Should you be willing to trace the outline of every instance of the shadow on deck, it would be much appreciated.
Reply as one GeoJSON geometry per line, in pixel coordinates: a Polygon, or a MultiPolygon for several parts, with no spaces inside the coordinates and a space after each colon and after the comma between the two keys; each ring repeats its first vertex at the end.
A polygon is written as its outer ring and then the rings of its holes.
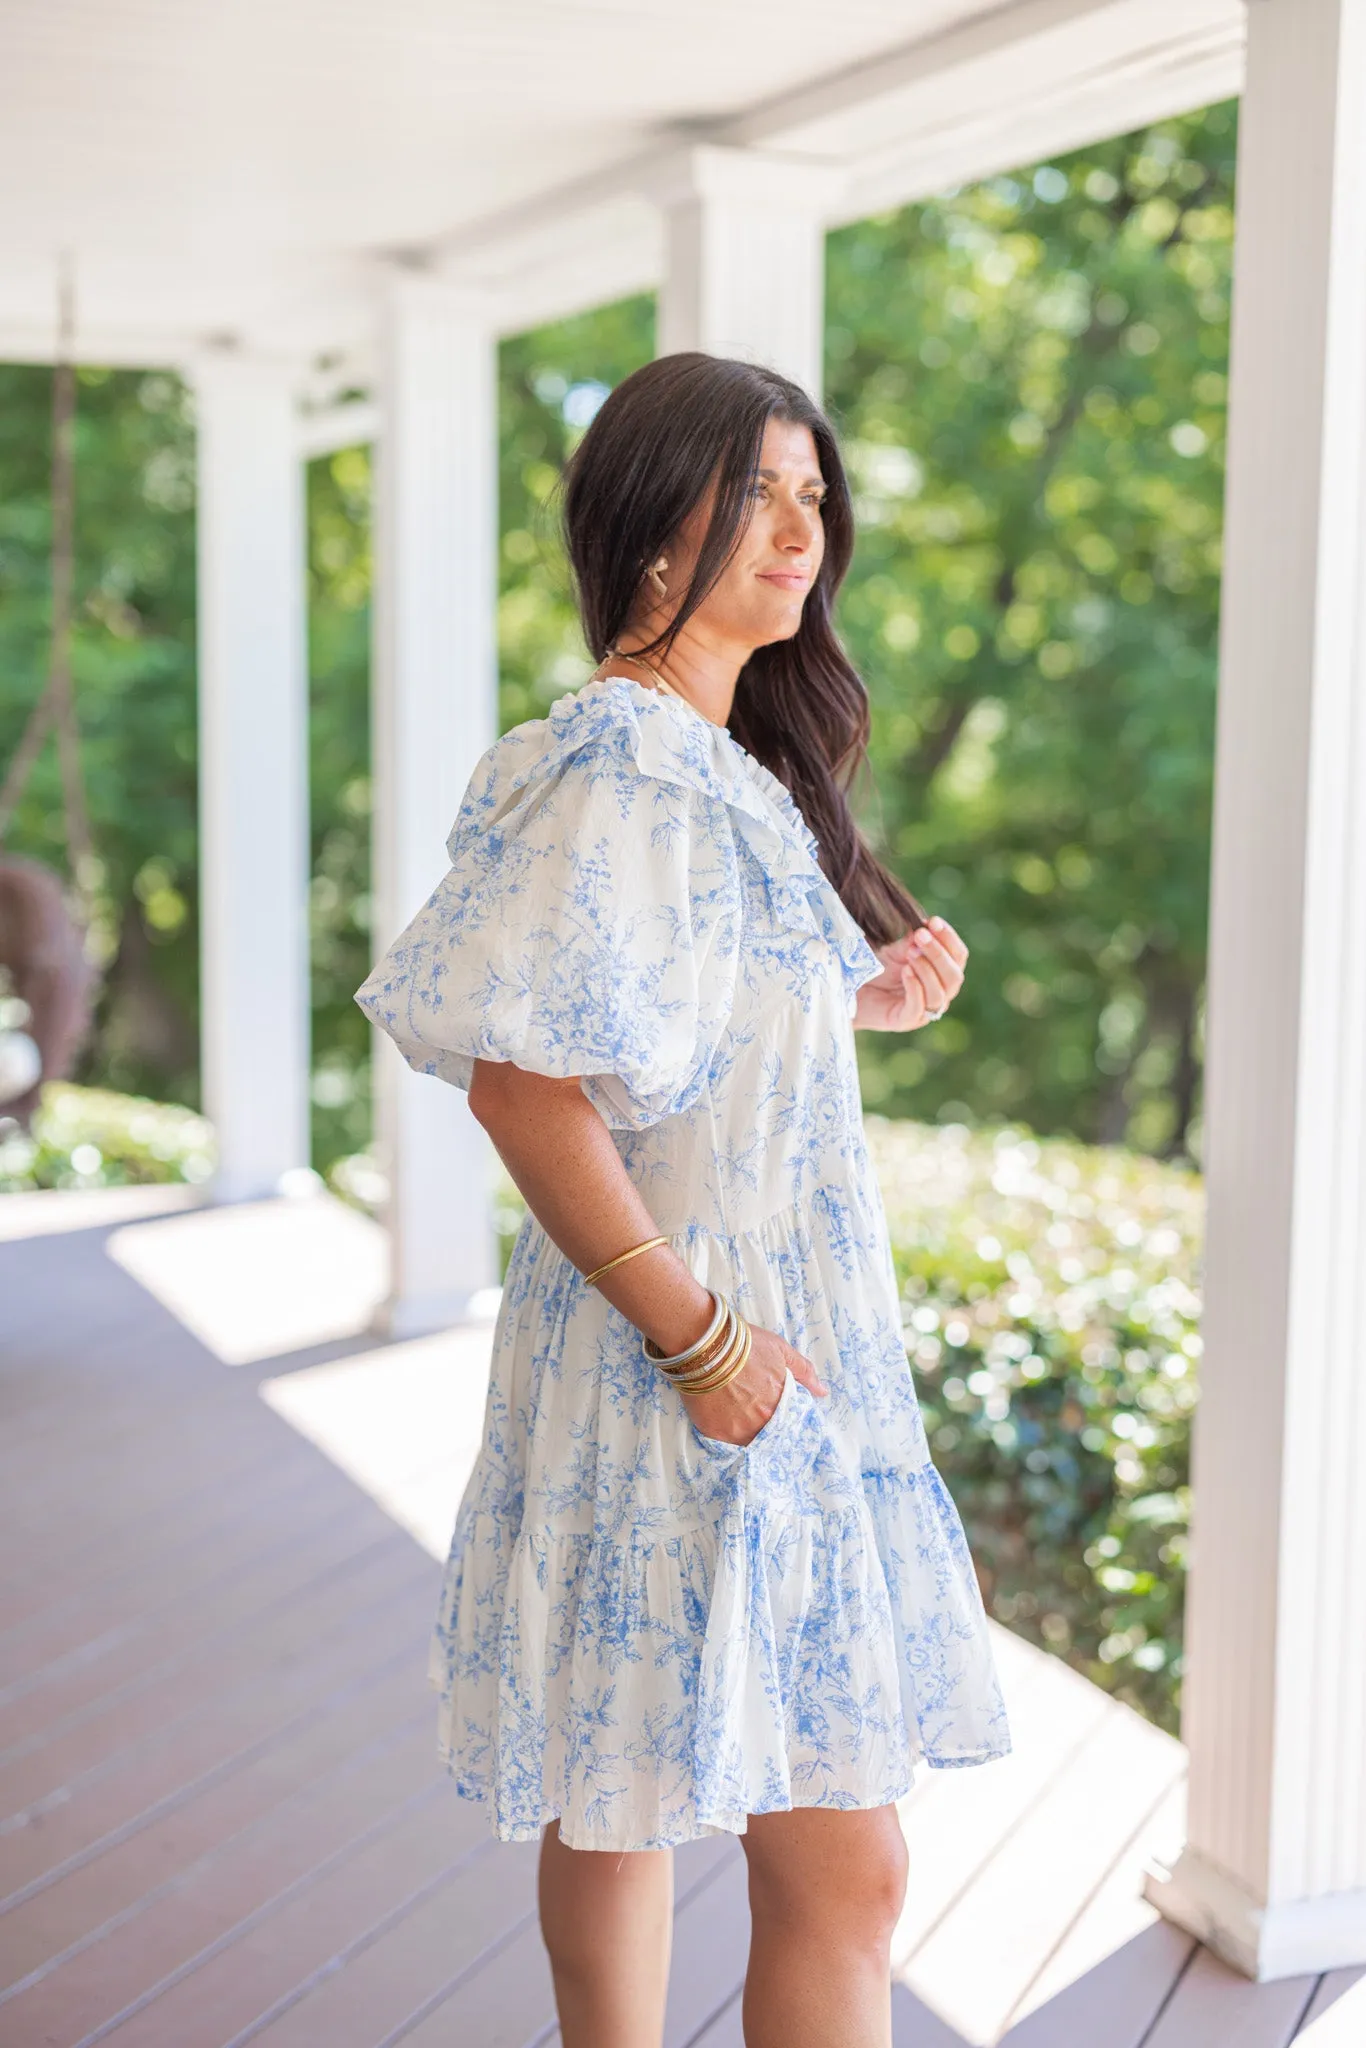
{"type": "MultiPolygon", "coordinates": [[[[245,2048],[527,2048],[557,2040],[548,1975],[535,1921],[535,1848],[500,1846],[437,1770],[425,1660],[439,1564],[480,1430],[488,1328],[378,1350],[360,1332],[384,1281],[379,1233],[326,1199],[195,1212],[172,1190],[107,1196],[0,1197],[0,1478],[6,1563],[0,1626],[0,2039],[16,2048],[245,2048]]],[[[895,1950],[898,2048],[1254,2048],[1359,2048],[1366,2039],[1366,1985],[1354,1971],[1252,1987],[1154,1915],[1138,1895],[1144,1862],[1180,1844],[1183,1751],[1050,1658],[998,1631],[1016,1754],[980,1771],[926,1774],[903,1808],[913,1879],[895,1950]]],[[[743,1858],[731,1837],[680,1850],[669,2048],[737,2048],[747,1929],[743,1858]]]]}

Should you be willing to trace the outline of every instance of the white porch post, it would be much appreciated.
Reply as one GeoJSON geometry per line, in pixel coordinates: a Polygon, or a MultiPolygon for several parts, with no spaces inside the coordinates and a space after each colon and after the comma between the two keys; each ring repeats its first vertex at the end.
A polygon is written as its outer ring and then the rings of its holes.
{"type": "Polygon", "coordinates": [[[1226,564],[1224,581],[1208,1031],[1206,1341],[1194,1471],[1195,1531],[1183,1731],[1191,1751],[1189,1844],[1169,1879],[1149,1885],[1154,1902],[1248,1973],[1267,1978],[1366,1961],[1366,784],[1366,9],[1356,0],[1253,0],[1240,141],[1226,564]]]}
{"type": "MultiPolygon", "coordinates": [[[[470,295],[434,280],[410,277],[393,281],[386,299],[380,382],[382,428],[377,449],[375,616],[373,688],[375,943],[386,946],[436,886],[446,866],[444,845],[475,761],[496,736],[495,578],[496,500],[496,391],[493,329],[485,311],[470,295]]],[[[389,1039],[377,1032],[375,1080],[380,1146],[390,1181],[391,1295],[381,1320],[393,1335],[412,1335],[460,1320],[475,1292],[497,1282],[489,1196],[491,1152],[462,1092],[407,1070],[389,1039]]]]}
{"type": "Polygon", "coordinates": [[[308,806],[304,500],[295,415],[294,368],[226,352],[203,357],[193,366],[198,418],[198,574],[202,1071],[203,1101],[219,1140],[215,1194],[229,1200],[274,1193],[283,1172],[309,1164],[308,806]]]}
{"type": "Polygon", "coordinates": [[[665,216],[665,271],[660,297],[657,347],[660,354],[689,349],[741,357],[789,375],[819,401],[823,366],[824,222],[843,186],[843,173],[799,159],[712,145],[697,145],[682,152],[653,190],[665,216]]]}

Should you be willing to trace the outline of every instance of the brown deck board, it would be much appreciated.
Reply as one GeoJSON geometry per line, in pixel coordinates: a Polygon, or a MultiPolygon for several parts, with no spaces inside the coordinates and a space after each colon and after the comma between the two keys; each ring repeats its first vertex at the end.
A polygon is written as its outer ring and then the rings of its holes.
{"type": "Polygon", "coordinates": [[[217,1940],[147,1986],[137,1999],[81,2038],[82,2048],[110,2038],[122,2048],[224,2048],[319,1975],[354,1963],[387,1926],[414,1912],[423,1898],[447,1888],[487,1847],[482,1829],[474,1842],[464,1838],[449,1787],[435,1780],[398,1813],[392,1825],[362,1840],[353,1852],[327,1863],[310,1882],[271,1892],[217,1940]]]}
{"type": "Polygon", "coordinates": [[[20,1698],[68,1669],[96,1660],[141,1631],[154,1630],[161,1639],[174,1625],[173,1609],[215,1597],[218,1587],[279,1549],[283,1533],[297,1524],[300,1515],[320,1514],[335,1506],[345,1513],[350,1504],[337,1498],[334,1474],[321,1486],[318,1475],[302,1473],[292,1465],[283,1498],[264,1486],[199,1528],[178,1529],[175,1545],[166,1544],[163,1521],[160,1542],[117,1561],[102,1555],[100,1572],[91,1559],[84,1576],[59,1593],[55,1575],[32,1584],[33,1611],[0,1633],[0,1699],[20,1698]]]}
{"type": "MultiPolygon", "coordinates": [[[[478,1828],[479,1852],[453,1873],[452,1880],[400,1916],[340,1973],[325,1976],[298,2002],[256,2036],[238,2036],[233,2048],[245,2048],[245,2038],[260,2038],[267,2048],[313,2048],[324,2040],[332,2048],[371,2048],[431,2000],[448,2005],[452,1982],[470,1985],[469,1999],[462,2002],[460,2025],[466,2039],[482,2040],[485,2036],[472,2022],[471,2007],[479,2002],[472,1988],[487,1963],[493,1960],[514,1930],[527,1929],[535,1955],[542,1952],[535,1924],[537,1844],[505,1845],[489,1840],[485,1821],[469,1812],[463,1825],[478,1828]]],[[[553,2007],[536,2006],[529,2032],[553,2015],[553,2007]]],[[[523,1960],[520,1976],[536,1975],[523,1960]]]]}
{"type": "Polygon", "coordinates": [[[1053,2048],[1059,2040],[1103,2038],[1107,2048],[1141,2048],[1196,1947],[1193,1938],[1160,1919],[1142,1897],[1143,1872],[1151,1853],[1174,1856],[1184,1834],[1184,1785],[1169,1792],[1151,1823],[1140,1828],[1046,1959],[1016,2009],[1005,2039],[1010,2048],[1053,2048]]]}
{"type": "Polygon", "coordinates": [[[715,2020],[743,1983],[750,1931],[746,1861],[738,1846],[686,1896],[680,1899],[675,1918],[674,1943],[664,2041],[666,2048],[684,2048],[715,2020]]]}
{"type": "Polygon", "coordinates": [[[419,1599],[435,1597],[429,1565],[393,1534],[370,1540],[308,1594],[307,1589],[243,1628],[238,1638],[203,1643],[180,1658],[172,1647],[162,1682],[145,1688],[137,1678],[16,1746],[0,1769],[0,1812],[8,1819],[60,1795],[63,1805],[92,1769],[105,1774],[110,1765],[180,1733],[192,1736],[197,1725],[251,1706],[258,1672],[268,1671],[283,1688],[307,1676],[302,1647],[321,1656],[340,1649],[349,1634],[407,1602],[416,1620],[419,1599]]]}
{"type": "Polygon", "coordinates": [[[343,1624],[308,1659],[243,1675],[221,1699],[210,1701],[171,1729],[154,1729],[105,1758],[95,1756],[77,1779],[26,1810],[30,1822],[0,1842],[0,1869],[11,1901],[57,1879],[163,1815],[181,1808],[214,1785],[236,1778],[247,1766],[304,1727],[317,1726],[347,1698],[364,1689],[388,1660],[396,1666],[417,1654],[416,1622],[429,1603],[409,1593],[401,1607],[381,1599],[343,1624]]]}
{"type": "MultiPolygon", "coordinates": [[[[434,1781],[430,1715],[393,1724],[393,1696],[383,1700],[387,1724],[337,1760],[291,1758],[299,1788],[226,1833],[231,1816],[212,1815],[216,1834],[196,1857],[185,1853],[195,1840],[157,1841],[154,1830],[20,1910],[32,1917],[30,1927],[5,1928],[5,1953],[18,1959],[26,1940],[37,1952],[29,1975],[0,2006],[0,2030],[62,2026],[74,2038],[218,1941],[263,1903],[304,1882],[332,1858],[358,1853],[356,1842],[392,1820],[434,1781]]],[[[365,1730],[360,1722],[351,1731],[351,1742],[365,1730]]]]}
{"type": "Polygon", "coordinates": [[[305,1609],[339,1572],[354,1571],[366,1551],[394,1540],[382,1517],[357,1515],[353,1503],[306,1498],[288,1527],[277,1527],[266,1544],[253,1544],[239,1562],[218,1564],[202,1586],[165,1603],[155,1621],[126,1622],[35,1671],[29,1684],[13,1686],[0,1701],[0,1769],[88,1719],[111,1712],[115,1705],[161,1689],[198,1660],[209,1661],[215,1649],[233,1658],[254,1649],[254,1634],[285,1609],[305,1609]]]}
{"type": "Polygon", "coordinates": [[[1198,1947],[1145,2043],[1143,2048],[1289,2048],[1318,1983],[1314,1977],[1297,1977],[1259,1986],[1248,1981],[1207,1950],[1198,1947]]]}
{"type": "Polygon", "coordinates": [[[1313,2024],[1314,2032],[1308,2037],[1313,2048],[1361,2048],[1366,2041],[1366,1968],[1333,1970],[1322,1977],[1301,2023],[1299,2040],[1313,2024]]]}

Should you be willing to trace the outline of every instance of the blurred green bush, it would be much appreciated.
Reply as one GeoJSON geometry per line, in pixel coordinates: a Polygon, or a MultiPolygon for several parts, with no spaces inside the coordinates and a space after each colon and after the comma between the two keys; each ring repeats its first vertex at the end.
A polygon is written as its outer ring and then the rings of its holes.
{"type": "Polygon", "coordinates": [[[1197,1174],[1120,1148],[1038,1139],[1019,1127],[973,1132],[958,1124],[933,1128],[867,1118],[902,1291],[904,1326],[933,1455],[962,1514],[989,1608],[999,1620],[1061,1655],[1089,1678],[1173,1732],[1177,1725],[1189,1505],[1189,1435],[1200,1352],[1198,1270],[1203,1224],[1203,1191],[1197,1174]]]}
{"type": "Polygon", "coordinates": [[[205,1119],[187,1108],[95,1088],[52,1082],[46,1087],[30,1136],[0,1119],[0,1193],[56,1188],[95,1188],[124,1185],[207,1181],[213,1169],[213,1131],[205,1119]]]}

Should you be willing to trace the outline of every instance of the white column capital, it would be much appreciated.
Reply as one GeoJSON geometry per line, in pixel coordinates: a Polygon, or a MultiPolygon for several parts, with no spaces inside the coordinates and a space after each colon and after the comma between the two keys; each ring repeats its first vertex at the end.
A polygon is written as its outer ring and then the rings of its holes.
{"type": "Polygon", "coordinates": [[[823,367],[824,223],[842,191],[843,173],[811,160],[700,143],[683,147],[647,181],[648,191],[665,215],[665,265],[657,327],[659,354],[694,350],[746,360],[780,371],[819,399],[823,367]]]}
{"type": "Polygon", "coordinates": [[[292,403],[302,396],[309,374],[309,364],[302,358],[244,348],[203,346],[185,357],[182,373],[197,393],[257,392],[262,395],[284,393],[292,403]]]}
{"type": "Polygon", "coordinates": [[[707,143],[688,144],[652,165],[640,188],[644,196],[665,209],[697,200],[756,209],[803,213],[823,223],[834,214],[849,186],[848,168],[818,159],[775,152],[707,143]]]}
{"type": "Polygon", "coordinates": [[[497,325],[498,305],[496,294],[477,285],[446,276],[439,270],[392,264],[386,267],[378,281],[378,293],[384,312],[412,317],[433,317],[493,330],[497,325]]]}

